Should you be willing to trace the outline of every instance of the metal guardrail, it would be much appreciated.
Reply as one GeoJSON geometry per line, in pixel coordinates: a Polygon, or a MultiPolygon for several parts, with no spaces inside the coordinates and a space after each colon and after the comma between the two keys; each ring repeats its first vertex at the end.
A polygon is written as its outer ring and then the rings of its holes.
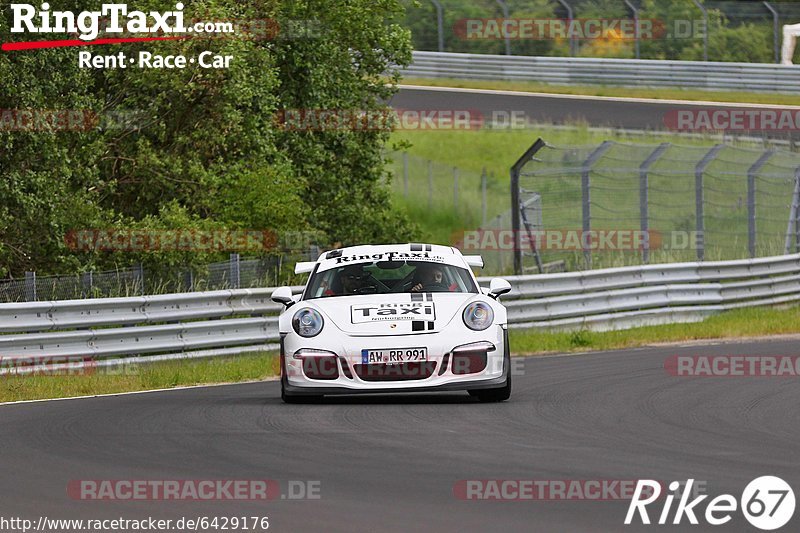
{"type": "Polygon", "coordinates": [[[401,72],[407,77],[428,78],[449,78],[487,80],[527,81],[566,85],[611,85],[637,87],[676,87],[713,90],[800,93],[800,66],[752,63],[594,58],[513,56],[414,51],[412,64],[401,72]]]}
{"type": "MultiPolygon", "coordinates": [[[[126,298],[0,304],[0,359],[37,359],[73,357],[101,360],[137,356],[127,362],[216,356],[274,348],[278,340],[277,317],[281,307],[270,301],[271,288],[262,288],[126,298]]],[[[734,308],[783,304],[800,301],[800,254],[733,261],[649,265],[567,273],[509,276],[513,289],[505,298],[510,327],[552,329],[618,329],[671,322],[699,321],[711,314],[734,308]]],[[[294,287],[292,292],[299,293],[303,287],[294,287]]],[[[491,278],[479,278],[486,285],[491,278]]]]}
{"type": "MultiPolygon", "coordinates": [[[[0,373],[34,371],[41,370],[40,362],[61,361],[70,368],[80,367],[82,360],[104,360],[137,356],[125,362],[166,360],[177,358],[197,358],[276,349],[279,338],[277,323],[281,306],[271,301],[272,288],[258,288],[133,297],[0,304],[0,360],[7,360],[0,367],[0,373]],[[10,359],[25,360],[25,367],[16,367],[8,363],[10,359]]],[[[294,287],[293,291],[298,294],[303,287],[294,287]]]]}
{"type": "Polygon", "coordinates": [[[510,326],[549,329],[573,329],[584,328],[597,330],[618,329],[675,322],[699,321],[711,314],[735,308],[783,304],[800,301],[800,254],[733,261],[683,263],[626,267],[579,272],[507,277],[513,288],[506,301],[510,326]]]}

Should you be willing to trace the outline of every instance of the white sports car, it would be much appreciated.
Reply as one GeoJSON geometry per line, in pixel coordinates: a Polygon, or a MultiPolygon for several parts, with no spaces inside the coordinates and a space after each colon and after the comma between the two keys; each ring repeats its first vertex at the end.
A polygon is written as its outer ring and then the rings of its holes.
{"type": "Polygon", "coordinates": [[[504,401],[510,397],[511,381],[506,309],[496,298],[512,289],[506,280],[493,278],[489,288],[480,288],[470,267],[483,267],[481,256],[464,256],[455,248],[436,245],[402,244],[343,248],[322,254],[316,262],[297,263],[296,272],[311,274],[302,294],[293,296],[290,288],[284,286],[274,291],[271,299],[286,306],[280,316],[282,399],[288,403],[307,401],[334,394],[380,393],[465,390],[483,402],[504,401]]]}

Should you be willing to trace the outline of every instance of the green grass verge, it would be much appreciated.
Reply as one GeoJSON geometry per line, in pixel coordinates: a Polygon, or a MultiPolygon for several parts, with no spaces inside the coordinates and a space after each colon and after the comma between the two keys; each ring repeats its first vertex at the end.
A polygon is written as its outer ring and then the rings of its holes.
{"type": "Polygon", "coordinates": [[[120,370],[109,370],[97,369],[74,375],[38,375],[0,376],[0,402],[121,393],[145,390],[152,390],[194,385],[251,381],[263,379],[279,374],[279,360],[276,353],[256,353],[223,358],[212,358],[197,360],[172,361],[126,367],[120,370]]]}
{"type": "Polygon", "coordinates": [[[513,353],[522,355],[532,354],[578,352],[632,348],[656,343],[690,341],[694,340],[751,337],[800,333],[800,307],[795,306],[786,309],[764,308],[754,308],[737,310],[718,314],[698,323],[661,325],[606,332],[577,331],[573,332],[550,333],[531,330],[510,330],[510,341],[513,353]]]}
{"type": "MultiPolygon", "coordinates": [[[[640,208],[638,166],[618,163],[623,160],[642,161],[658,143],[667,142],[679,147],[650,167],[651,229],[669,238],[673,231],[693,232],[695,215],[694,178],[695,165],[711,146],[720,142],[719,136],[709,135],[686,137],[660,131],[636,135],[578,125],[566,127],[539,124],[524,129],[428,130],[394,132],[392,142],[408,154],[408,187],[404,182],[403,155],[393,154],[391,183],[394,203],[421,227],[420,240],[449,246],[458,242],[465,229],[510,227],[510,220],[493,220],[510,212],[509,167],[539,136],[558,149],[541,151],[550,171],[575,166],[566,147],[580,148],[584,157],[605,139],[617,142],[610,158],[595,165],[592,179],[593,229],[638,229],[640,208]],[[487,172],[486,216],[483,220],[481,173],[487,172]],[[458,195],[455,191],[454,166],[458,168],[458,195]]],[[[706,260],[738,259],[748,256],[747,193],[746,171],[761,156],[763,147],[748,140],[725,142],[742,150],[726,149],[705,171],[706,260]]],[[[525,178],[521,187],[542,194],[542,216],[548,229],[575,229],[581,227],[581,181],[574,169],[560,176],[525,178]]],[[[782,254],[789,208],[780,198],[791,196],[791,182],[769,172],[758,179],[757,256],[782,254]]],[[[621,266],[640,263],[640,254],[606,251],[593,254],[594,268],[621,266]]],[[[694,249],[667,246],[653,250],[652,263],[694,261],[694,249]]],[[[797,163],[797,155],[780,149],[768,163],[789,176],[797,163]]],[[[543,262],[565,260],[568,269],[583,268],[582,254],[554,251],[543,255],[543,262]]],[[[506,273],[511,264],[509,259],[485,250],[484,256],[491,273],[506,273]]]]}
{"type": "Polygon", "coordinates": [[[487,220],[510,210],[509,181],[509,168],[539,136],[555,147],[597,145],[606,140],[655,145],[664,141],[689,146],[711,146],[720,141],[714,136],[692,138],[680,137],[666,133],[632,137],[621,133],[593,130],[584,125],[577,125],[573,128],[554,127],[550,125],[538,125],[525,129],[481,129],[465,131],[441,130],[397,131],[392,134],[392,146],[403,148],[409,154],[408,197],[405,196],[402,159],[399,154],[395,155],[389,169],[393,171],[392,191],[395,204],[406,211],[422,230],[421,239],[433,243],[451,245],[453,236],[465,229],[474,229],[482,225],[482,207],[480,179],[483,168],[487,173],[487,220]],[[453,167],[460,169],[458,203],[456,208],[454,194],[453,167]],[[429,188],[427,161],[432,161],[432,187],[429,188]]]}
{"type": "MultiPolygon", "coordinates": [[[[117,375],[99,372],[89,375],[55,376],[0,376],[0,398],[2,402],[118,393],[207,384],[255,381],[279,375],[279,362],[276,353],[262,353],[215,359],[175,361],[138,366],[134,372],[117,375]]],[[[514,355],[527,355],[592,351],[631,348],[658,343],[687,341],[703,339],[724,339],[800,333],[800,306],[784,309],[758,308],[733,311],[714,316],[702,322],[690,324],[673,324],[607,332],[595,332],[585,331],[550,333],[533,330],[512,330],[509,337],[514,355]]]]}
{"type": "MultiPolygon", "coordinates": [[[[540,137],[552,145],[563,147],[597,145],[606,140],[628,143],[653,145],[664,142],[689,146],[712,146],[720,142],[720,136],[711,134],[697,137],[679,136],[669,132],[655,132],[633,136],[609,129],[590,129],[587,125],[578,123],[571,127],[556,127],[546,124],[534,125],[529,128],[488,128],[469,130],[400,130],[393,132],[390,145],[398,147],[407,146],[406,151],[414,156],[479,174],[484,168],[508,189],[509,171],[512,164],[540,137]]],[[[401,162],[398,158],[392,168],[397,171],[401,162]]],[[[426,177],[421,168],[417,170],[420,177],[426,177]]],[[[743,143],[743,145],[752,147],[752,143],[743,143]]],[[[426,186],[421,192],[428,191],[426,186]]]]}
{"type": "Polygon", "coordinates": [[[798,105],[797,95],[728,91],[708,91],[696,89],[668,88],[634,88],[610,86],[564,86],[525,81],[479,80],[468,80],[445,78],[430,79],[426,78],[404,78],[402,84],[406,85],[415,85],[500,90],[575,95],[644,98],[675,100],[753,103],[783,105],[798,105]]]}

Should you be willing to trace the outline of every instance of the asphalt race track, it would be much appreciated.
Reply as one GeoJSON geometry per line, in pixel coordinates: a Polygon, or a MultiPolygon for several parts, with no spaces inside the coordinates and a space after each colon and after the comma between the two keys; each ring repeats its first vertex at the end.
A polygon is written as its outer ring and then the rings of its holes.
{"type": "MultiPolygon", "coordinates": [[[[744,106],[676,101],[620,98],[602,98],[586,96],[527,94],[442,88],[429,88],[405,86],[392,98],[391,105],[397,109],[422,110],[478,110],[485,120],[489,120],[499,112],[499,120],[514,111],[519,112],[530,121],[539,123],[572,124],[579,122],[591,126],[643,130],[668,130],[665,119],[668,113],[683,110],[735,109],[782,108],[787,106],[763,106],[752,105],[744,106]]],[[[782,131],[767,132],[769,137],[786,138],[787,133],[782,131]]]]}
{"type": "MultiPolygon", "coordinates": [[[[690,478],[705,481],[708,495],[740,494],[750,480],[763,475],[779,475],[797,490],[800,485],[800,384],[796,377],[692,378],[670,376],[663,368],[666,357],[677,354],[796,355],[797,341],[783,341],[642,349],[573,356],[525,358],[517,369],[511,401],[500,404],[478,404],[465,394],[336,398],[317,405],[283,405],[279,398],[279,383],[270,382],[109,397],[0,406],[1,516],[68,518],[172,518],[204,516],[269,516],[270,531],[639,531],[675,529],[663,526],[623,526],[626,501],[467,501],[454,498],[454,483],[468,479],[610,480],[658,479],[666,482],[690,478]],[[81,501],[68,498],[66,487],[70,480],[278,479],[284,492],[290,480],[320,481],[320,499],[292,501],[278,499],[265,502],[81,501]]],[[[738,511],[726,526],[683,526],[679,530],[754,531],[738,511]]],[[[798,511],[783,531],[798,531],[798,511]]],[[[661,505],[650,512],[655,521],[661,505]]]]}

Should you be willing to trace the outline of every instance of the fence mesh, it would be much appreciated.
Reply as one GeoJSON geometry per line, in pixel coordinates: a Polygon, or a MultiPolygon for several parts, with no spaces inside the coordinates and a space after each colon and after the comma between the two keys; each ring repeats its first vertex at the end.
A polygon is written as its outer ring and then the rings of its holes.
{"type": "Polygon", "coordinates": [[[139,266],[130,268],[63,276],[38,276],[30,272],[22,279],[0,281],[0,303],[134,296],[199,291],[278,286],[285,275],[280,272],[284,263],[291,265],[297,260],[316,260],[320,252],[319,247],[312,247],[304,255],[276,256],[241,260],[233,253],[229,261],[213,263],[195,268],[153,272],[139,266]]]}
{"type": "Polygon", "coordinates": [[[533,240],[542,262],[562,261],[566,270],[619,266],[649,262],[658,263],[703,260],[721,260],[782,254],[797,250],[799,204],[800,154],[784,151],[751,149],[726,145],[706,146],[648,145],[605,142],[599,145],[575,147],[559,147],[545,144],[521,170],[519,180],[521,199],[527,194],[539,194],[541,224],[522,225],[522,229],[542,230],[536,239],[523,240],[524,267],[532,269],[533,248],[524,244],[533,240]]]}

